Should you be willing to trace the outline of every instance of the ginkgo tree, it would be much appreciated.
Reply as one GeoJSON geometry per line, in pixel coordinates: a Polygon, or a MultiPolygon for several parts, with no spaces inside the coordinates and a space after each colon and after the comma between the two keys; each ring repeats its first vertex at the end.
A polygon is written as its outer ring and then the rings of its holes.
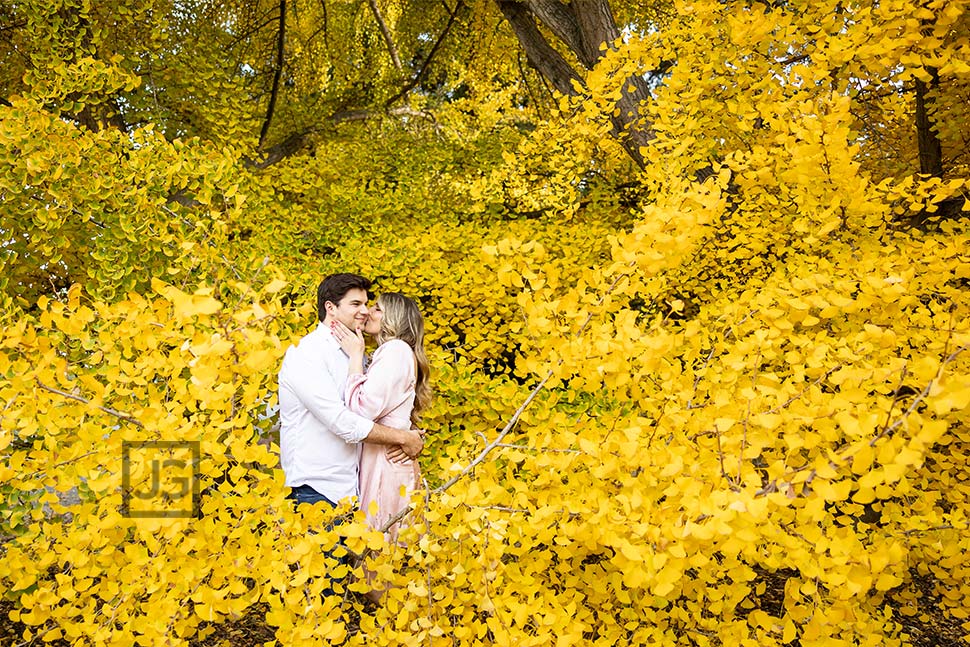
{"type": "Polygon", "coordinates": [[[905,645],[921,634],[958,640],[970,633],[970,480],[970,347],[965,93],[970,67],[967,3],[537,2],[390,3],[95,3],[55,0],[1,8],[0,227],[3,231],[0,356],[0,541],[4,612],[25,643],[180,644],[205,639],[242,616],[259,614],[281,644],[613,644],[905,645]],[[276,372],[285,349],[313,325],[315,284],[327,273],[349,269],[417,297],[426,319],[436,400],[425,416],[427,487],[413,499],[403,546],[387,546],[346,503],[348,522],[328,529],[329,511],[292,509],[277,465],[276,372]],[[359,555],[388,591],[381,607],[363,604],[364,584],[349,576],[328,596],[329,575],[360,574],[359,555]],[[188,482],[199,490],[190,517],[152,517],[192,498],[137,497],[154,486],[173,493],[188,482]],[[550,82],[536,48],[569,68],[569,87],[550,82]],[[612,22],[613,37],[592,47],[580,37],[612,22]],[[339,565],[327,553],[340,537],[352,557],[339,565]]]}

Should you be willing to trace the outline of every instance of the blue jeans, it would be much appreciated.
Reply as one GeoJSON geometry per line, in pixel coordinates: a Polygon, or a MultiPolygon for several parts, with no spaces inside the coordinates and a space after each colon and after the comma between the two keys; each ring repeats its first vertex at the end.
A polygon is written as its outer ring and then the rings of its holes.
{"type": "Polygon", "coordinates": [[[335,508],[337,504],[307,485],[302,485],[292,488],[288,498],[296,501],[297,505],[304,504],[313,504],[321,502],[325,502],[331,508],[335,508]]]}
{"type": "MultiPolygon", "coordinates": [[[[304,505],[311,505],[319,503],[323,503],[331,509],[335,509],[337,504],[307,485],[302,485],[292,488],[287,498],[295,501],[297,507],[304,505]]],[[[339,565],[345,564],[347,560],[347,553],[345,548],[342,556],[338,557],[334,554],[336,547],[325,551],[325,557],[339,565]]],[[[337,578],[329,577],[331,583],[321,592],[325,598],[336,594],[331,586],[335,583],[342,583],[343,577],[337,578]]],[[[337,517],[326,528],[327,532],[335,526],[340,525],[344,522],[343,517],[337,517]]],[[[343,547],[343,540],[339,540],[338,546],[343,547]]]]}

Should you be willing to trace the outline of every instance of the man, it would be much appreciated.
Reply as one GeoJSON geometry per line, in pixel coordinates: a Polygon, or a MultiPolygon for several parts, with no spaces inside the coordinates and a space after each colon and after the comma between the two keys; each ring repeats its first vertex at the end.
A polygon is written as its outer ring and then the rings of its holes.
{"type": "Polygon", "coordinates": [[[352,330],[362,328],[368,317],[367,299],[371,281],[354,274],[336,274],[323,279],[317,291],[319,325],[286,352],[279,375],[279,384],[281,465],[293,498],[300,504],[324,503],[334,508],[339,500],[357,495],[360,441],[401,447],[401,459],[417,457],[423,446],[423,440],[416,430],[391,428],[375,423],[348,410],[342,401],[349,360],[330,331],[330,322],[339,321],[352,330]]]}

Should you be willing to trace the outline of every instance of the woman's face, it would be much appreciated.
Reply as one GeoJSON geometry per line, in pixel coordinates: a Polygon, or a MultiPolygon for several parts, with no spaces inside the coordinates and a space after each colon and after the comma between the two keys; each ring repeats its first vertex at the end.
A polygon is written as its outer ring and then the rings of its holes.
{"type": "Polygon", "coordinates": [[[368,317],[363,326],[363,332],[368,335],[373,336],[377,336],[380,332],[383,313],[379,300],[373,307],[369,309],[368,317]]]}

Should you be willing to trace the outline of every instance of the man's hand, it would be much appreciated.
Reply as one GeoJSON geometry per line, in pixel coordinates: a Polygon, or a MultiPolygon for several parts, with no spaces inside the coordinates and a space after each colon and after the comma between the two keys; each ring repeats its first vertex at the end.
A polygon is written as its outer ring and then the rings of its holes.
{"type": "Polygon", "coordinates": [[[409,429],[402,429],[387,427],[375,422],[374,425],[365,441],[369,443],[387,445],[387,457],[393,462],[397,463],[416,458],[422,450],[424,442],[422,436],[417,430],[409,429]]]}
{"type": "Polygon", "coordinates": [[[403,452],[411,459],[415,459],[422,451],[424,443],[422,436],[413,430],[408,430],[407,435],[407,439],[400,446],[403,452]]]}

